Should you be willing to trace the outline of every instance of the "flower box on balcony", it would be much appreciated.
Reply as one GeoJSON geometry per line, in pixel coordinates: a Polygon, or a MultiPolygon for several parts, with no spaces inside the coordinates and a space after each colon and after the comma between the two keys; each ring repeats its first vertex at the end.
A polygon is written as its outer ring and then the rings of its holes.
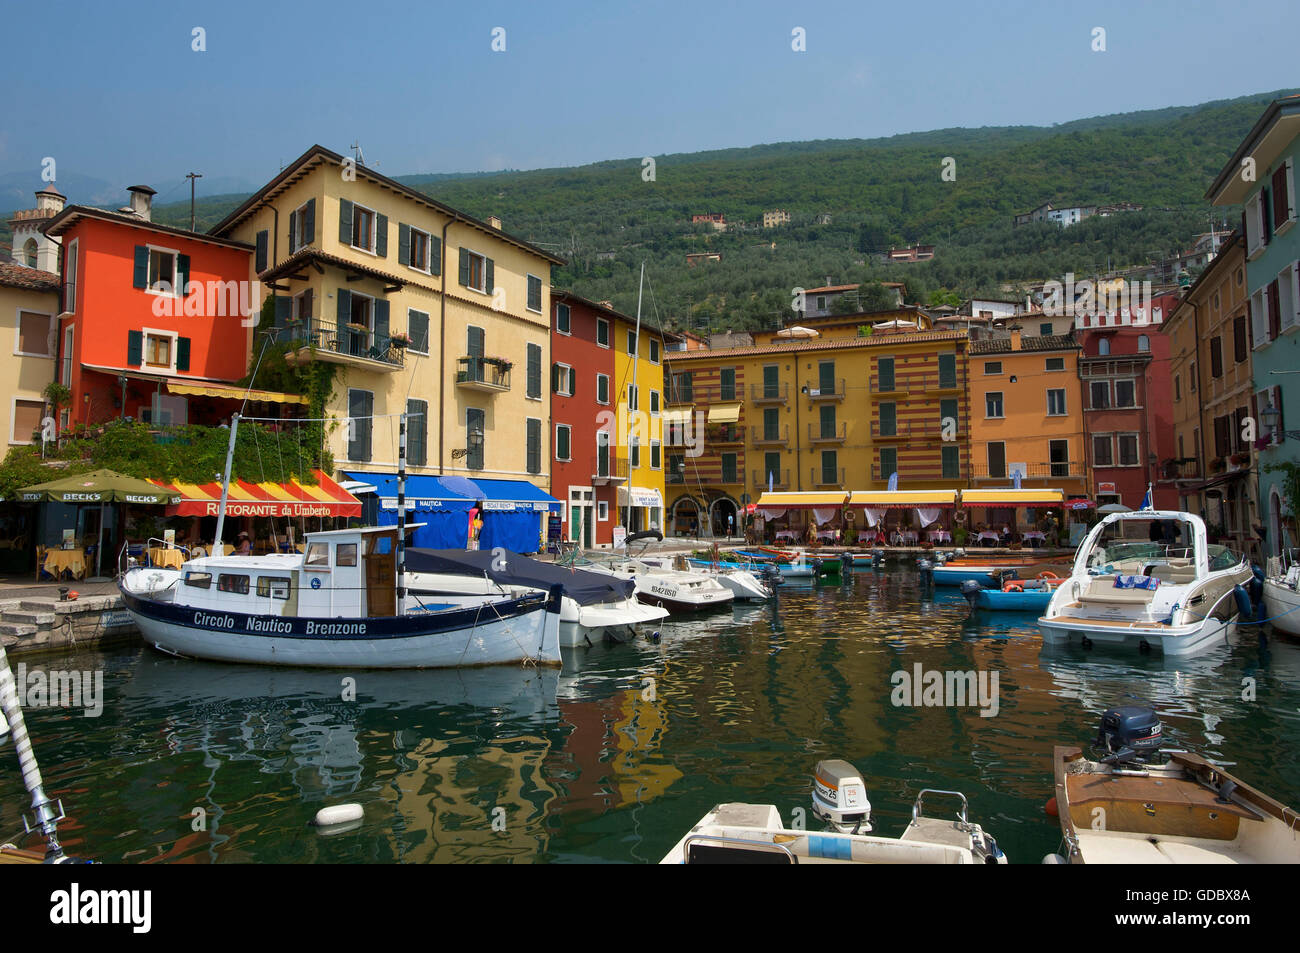
{"type": "Polygon", "coordinates": [[[411,340],[409,336],[403,333],[399,332],[390,336],[390,344],[396,348],[406,348],[411,344],[411,340]]]}
{"type": "Polygon", "coordinates": [[[1240,452],[1235,454],[1231,457],[1231,461],[1235,464],[1242,466],[1248,465],[1250,462],[1250,454],[1245,452],[1240,452]]]}

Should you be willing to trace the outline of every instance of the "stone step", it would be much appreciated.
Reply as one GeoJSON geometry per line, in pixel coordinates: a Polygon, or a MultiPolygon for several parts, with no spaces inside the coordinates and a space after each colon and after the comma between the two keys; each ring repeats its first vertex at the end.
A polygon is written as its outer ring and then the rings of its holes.
{"type": "Polygon", "coordinates": [[[0,620],[0,637],[5,636],[14,636],[18,638],[30,637],[37,634],[38,628],[36,625],[24,623],[11,623],[0,620]]]}
{"type": "Polygon", "coordinates": [[[18,645],[20,641],[17,636],[0,634],[0,645],[7,650],[18,645]]]}
{"type": "Polygon", "coordinates": [[[0,622],[20,624],[29,624],[39,626],[52,626],[59,620],[55,612],[47,611],[8,610],[0,613],[0,622]]]}

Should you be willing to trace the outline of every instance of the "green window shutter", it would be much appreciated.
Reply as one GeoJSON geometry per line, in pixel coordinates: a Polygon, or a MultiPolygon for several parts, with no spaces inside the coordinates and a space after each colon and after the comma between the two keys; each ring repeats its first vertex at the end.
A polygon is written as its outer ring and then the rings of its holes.
{"type": "Polygon", "coordinates": [[[540,473],[540,464],[541,420],[529,418],[527,422],[527,469],[529,473],[540,473]]]}
{"type": "Polygon", "coordinates": [[[255,271],[259,274],[267,270],[268,264],[268,256],[269,234],[268,230],[263,230],[257,233],[256,240],[256,250],[255,271]]]}
{"type": "Polygon", "coordinates": [[[605,375],[599,375],[597,379],[597,398],[599,403],[609,403],[609,378],[605,375]]]}
{"type": "Polygon", "coordinates": [[[764,408],[764,439],[769,440],[774,440],[779,439],[779,409],[775,408],[764,408]]]}
{"type": "Polygon", "coordinates": [[[835,379],[835,366],[833,362],[819,362],[819,389],[822,394],[834,394],[836,382],[835,379]]]}
{"type": "Polygon", "coordinates": [[[376,214],[376,254],[381,258],[386,257],[387,253],[388,237],[388,218],[384,215],[380,214],[376,214]]]}
{"type": "Polygon", "coordinates": [[[942,475],[943,479],[960,479],[959,449],[954,446],[942,447],[942,475]]]}
{"type": "Polygon", "coordinates": [[[765,487],[767,483],[769,475],[773,476],[775,482],[781,482],[781,463],[782,455],[778,452],[769,452],[764,454],[764,471],[762,477],[762,481],[765,487]]]}
{"type": "Polygon", "coordinates": [[[541,376],[542,348],[538,345],[529,343],[527,347],[527,386],[526,397],[541,398],[541,376]]]}
{"type": "Polygon", "coordinates": [[[290,256],[296,251],[295,240],[295,224],[297,217],[297,211],[290,213],[288,220],[288,238],[287,245],[290,256]]]}
{"type": "Polygon", "coordinates": [[[551,389],[553,394],[559,392],[561,388],[560,377],[561,369],[558,363],[553,363],[551,377],[551,389]]]}
{"type": "Polygon", "coordinates": [[[467,343],[468,341],[468,355],[481,358],[484,354],[485,340],[485,333],[483,328],[474,326],[470,326],[468,330],[467,343]]]}
{"type": "Polygon", "coordinates": [[[486,257],[485,262],[485,285],[484,289],[486,293],[490,295],[494,293],[495,286],[494,277],[494,263],[492,259],[486,257]]]}
{"type": "Polygon", "coordinates": [[[346,199],[340,199],[339,232],[339,242],[345,246],[350,246],[352,242],[353,212],[353,203],[346,199]]]}
{"type": "Polygon", "coordinates": [[[721,388],[721,400],[727,401],[736,400],[736,373],[734,368],[722,368],[720,372],[721,388]]]}
{"type": "Polygon", "coordinates": [[[953,354],[940,354],[938,358],[939,376],[939,386],[942,388],[951,388],[956,386],[956,356],[953,354]]]}
{"type": "Polygon", "coordinates": [[[463,247],[459,249],[459,284],[468,288],[470,280],[470,267],[469,252],[463,247]]]}
{"type": "Polygon", "coordinates": [[[896,435],[897,429],[897,416],[896,405],[893,401],[879,404],[880,426],[880,436],[892,436],[896,435]]]}
{"type": "Polygon", "coordinates": [[[430,268],[433,275],[438,276],[442,275],[442,241],[440,237],[436,236],[430,236],[430,268]]]}
{"type": "Polygon", "coordinates": [[[571,433],[568,427],[562,426],[557,428],[557,432],[556,453],[557,459],[566,460],[570,459],[571,455],[570,449],[571,433]]]}
{"type": "Polygon", "coordinates": [[[140,289],[147,289],[149,255],[147,246],[134,246],[134,260],[133,287],[140,289]]]}
{"type": "Polygon", "coordinates": [[[820,412],[820,431],[822,437],[829,437],[835,435],[836,427],[836,409],[834,405],[824,405],[819,408],[820,412]]]}
{"type": "Polygon", "coordinates": [[[418,400],[408,400],[406,407],[407,415],[407,460],[410,465],[422,467],[427,465],[427,402],[418,400]]]}
{"type": "Polygon", "coordinates": [[[177,285],[179,293],[184,297],[187,293],[189,284],[190,264],[190,258],[188,255],[178,254],[177,277],[177,285]]]}
{"type": "Polygon", "coordinates": [[[427,313],[413,310],[408,313],[408,332],[411,338],[413,348],[418,351],[427,353],[429,349],[428,344],[429,317],[427,313]]]}
{"type": "Polygon", "coordinates": [[[386,348],[390,335],[390,303],[384,299],[376,299],[374,303],[375,346],[381,349],[386,348]]]}
{"type": "Polygon", "coordinates": [[[953,420],[955,425],[958,421],[958,400],[954,399],[945,399],[940,402],[940,426],[941,430],[945,426],[944,421],[949,418],[953,420]]]}
{"type": "Polygon", "coordinates": [[[127,365],[137,367],[142,365],[143,335],[141,331],[128,331],[128,344],[127,365]]]}
{"type": "Polygon", "coordinates": [[[398,264],[405,265],[410,265],[410,249],[411,245],[410,236],[410,226],[403,223],[399,223],[399,233],[398,264]]]}
{"type": "Polygon", "coordinates": [[[894,390],[895,386],[894,361],[893,358],[880,358],[877,363],[878,375],[878,389],[882,392],[889,392],[894,390]]]}
{"type": "Polygon", "coordinates": [[[471,452],[467,457],[467,468],[479,470],[483,469],[486,450],[486,438],[485,415],[483,410],[475,408],[468,408],[466,412],[466,431],[467,447],[471,446],[468,440],[468,435],[476,430],[484,434],[484,442],[482,447],[471,452]]]}
{"type": "Polygon", "coordinates": [[[341,334],[350,320],[351,316],[351,294],[349,289],[339,289],[338,294],[336,319],[337,317],[337,331],[341,334]]]}
{"type": "Polygon", "coordinates": [[[303,235],[303,244],[308,245],[314,243],[314,235],[315,213],[316,200],[313,198],[308,201],[304,214],[303,235]]]}
{"type": "Polygon", "coordinates": [[[177,344],[177,371],[189,371],[190,365],[191,339],[187,337],[178,337],[177,344]]]}
{"type": "Polygon", "coordinates": [[[897,449],[892,448],[885,448],[881,450],[881,480],[888,480],[890,476],[897,472],[897,449]]]}
{"type": "Polygon", "coordinates": [[[286,296],[278,296],[275,298],[274,315],[274,328],[281,328],[285,327],[288,320],[292,313],[292,299],[286,296]]]}

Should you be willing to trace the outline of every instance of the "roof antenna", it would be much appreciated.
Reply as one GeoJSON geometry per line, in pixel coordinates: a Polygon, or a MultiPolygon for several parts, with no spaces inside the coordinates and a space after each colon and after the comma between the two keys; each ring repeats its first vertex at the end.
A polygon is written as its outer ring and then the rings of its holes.
{"type": "Polygon", "coordinates": [[[362,166],[366,165],[363,151],[359,140],[353,143],[350,147],[355,152],[355,160],[357,165],[362,166]]]}

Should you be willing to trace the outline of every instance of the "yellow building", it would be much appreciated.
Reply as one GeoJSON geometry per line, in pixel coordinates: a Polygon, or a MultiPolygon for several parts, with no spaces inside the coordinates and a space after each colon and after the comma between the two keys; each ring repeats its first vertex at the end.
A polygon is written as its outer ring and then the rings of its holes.
{"type": "MultiPolygon", "coordinates": [[[[524,481],[549,489],[550,415],[544,370],[550,363],[549,323],[550,267],[561,260],[489,224],[476,220],[320,146],[313,146],[214,228],[212,233],[256,246],[250,277],[261,281],[263,294],[277,298],[275,321],[281,339],[296,343],[286,360],[326,362],[338,368],[325,413],[340,422],[330,435],[335,467],[379,473],[396,472],[398,417],[403,410],[412,415],[409,425],[407,465],[412,474],[455,475],[524,481]]],[[[262,344],[249,338],[255,360],[262,344]]]]}
{"type": "Polygon", "coordinates": [[[617,496],[617,523],[632,533],[654,528],[664,531],[665,469],[663,426],[664,390],[664,339],[662,333],[642,322],[638,341],[635,318],[610,311],[614,318],[613,327],[614,379],[618,395],[618,436],[614,439],[620,463],[626,461],[627,483],[619,488],[617,496]]]}
{"type": "Polygon", "coordinates": [[[0,378],[6,382],[7,441],[10,447],[40,442],[37,434],[46,415],[46,400],[43,391],[53,379],[58,349],[56,317],[59,310],[59,275],[9,262],[0,262],[0,321],[9,344],[0,363],[0,378]]]}
{"type": "Polygon", "coordinates": [[[838,492],[844,498],[853,490],[885,489],[896,472],[900,489],[956,489],[966,485],[969,469],[966,332],[929,330],[928,318],[912,309],[801,320],[798,326],[775,332],[755,332],[753,346],[670,352],[667,413],[675,431],[668,439],[669,526],[676,535],[721,535],[741,527],[744,508],[769,490],[838,492]]]}

